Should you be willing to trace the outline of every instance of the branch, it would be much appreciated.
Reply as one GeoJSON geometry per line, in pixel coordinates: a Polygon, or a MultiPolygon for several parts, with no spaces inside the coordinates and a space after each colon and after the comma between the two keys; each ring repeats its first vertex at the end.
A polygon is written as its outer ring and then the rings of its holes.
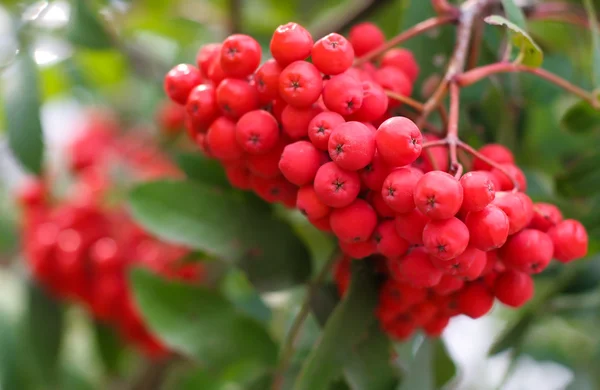
{"type": "Polygon", "coordinates": [[[458,162],[457,153],[457,145],[459,141],[458,134],[459,111],[460,99],[460,91],[459,87],[455,82],[451,82],[450,87],[450,108],[446,139],[447,139],[449,145],[450,159],[450,171],[454,173],[457,180],[462,175],[463,169],[462,165],[458,162]]]}
{"type": "Polygon", "coordinates": [[[241,0],[228,0],[229,14],[229,30],[230,34],[235,34],[241,32],[241,23],[242,19],[241,10],[241,0]]]}
{"type": "Polygon", "coordinates": [[[520,188],[519,184],[515,177],[511,174],[503,167],[496,162],[490,159],[476,150],[465,142],[458,140],[457,145],[460,149],[461,148],[475,157],[483,161],[493,167],[497,169],[505,175],[510,179],[513,185],[513,192],[518,192],[520,188]]]}
{"type": "Polygon", "coordinates": [[[543,3],[524,8],[524,12],[527,18],[531,20],[548,20],[562,22],[589,28],[589,21],[583,8],[576,5],[562,2],[552,2],[550,3],[543,3]]]}
{"type": "Polygon", "coordinates": [[[442,15],[453,15],[457,16],[459,14],[459,10],[454,6],[447,1],[449,0],[431,0],[431,2],[432,6],[437,14],[442,15]]]}
{"type": "Polygon", "coordinates": [[[419,112],[422,112],[424,107],[423,103],[422,103],[411,98],[394,92],[393,91],[385,90],[386,95],[390,98],[394,100],[398,101],[408,106],[413,108],[419,112]]]}

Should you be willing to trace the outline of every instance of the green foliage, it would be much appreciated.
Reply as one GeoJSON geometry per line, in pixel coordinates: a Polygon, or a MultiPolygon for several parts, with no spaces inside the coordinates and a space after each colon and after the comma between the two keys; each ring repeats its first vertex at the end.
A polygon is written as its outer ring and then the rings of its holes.
{"type": "Polygon", "coordinates": [[[72,14],[70,18],[70,22],[68,27],[67,36],[72,43],[92,49],[106,49],[111,47],[113,43],[111,37],[106,28],[100,20],[100,16],[92,7],[89,0],[72,0],[72,14]]]}
{"type": "Polygon", "coordinates": [[[584,0],[584,4],[587,12],[589,21],[592,40],[592,52],[593,80],[595,89],[600,87],[600,28],[598,24],[598,20],[594,5],[591,0],[584,0]]]}
{"type": "Polygon", "coordinates": [[[94,322],[93,328],[95,343],[98,354],[103,364],[105,372],[109,375],[116,375],[119,370],[119,364],[123,354],[124,348],[121,341],[115,331],[107,325],[99,322],[94,322]]]}
{"type": "Polygon", "coordinates": [[[409,363],[407,372],[398,390],[409,390],[413,389],[432,390],[441,388],[455,377],[457,371],[456,367],[447,352],[445,346],[441,340],[437,339],[432,340],[428,339],[422,339],[411,362],[409,363]]]}
{"type": "Polygon", "coordinates": [[[512,44],[520,50],[519,55],[515,61],[517,63],[533,67],[540,67],[543,61],[543,53],[540,47],[534,41],[528,33],[516,24],[498,15],[493,15],[485,18],[485,20],[488,24],[506,27],[509,35],[510,35],[512,44]]]}
{"type": "Polygon", "coordinates": [[[576,103],[568,109],[562,118],[561,123],[566,129],[574,133],[587,133],[599,130],[600,128],[600,111],[591,106],[589,102],[583,100],[576,103]]]}
{"type": "Polygon", "coordinates": [[[213,185],[220,188],[229,189],[231,186],[228,181],[222,166],[217,160],[207,158],[198,153],[183,153],[176,156],[176,158],[178,165],[188,178],[208,185],[213,185]]]}
{"type": "Polygon", "coordinates": [[[512,22],[522,30],[527,30],[527,25],[525,17],[521,9],[516,5],[514,0],[502,0],[502,4],[503,6],[508,20],[512,22]]]}

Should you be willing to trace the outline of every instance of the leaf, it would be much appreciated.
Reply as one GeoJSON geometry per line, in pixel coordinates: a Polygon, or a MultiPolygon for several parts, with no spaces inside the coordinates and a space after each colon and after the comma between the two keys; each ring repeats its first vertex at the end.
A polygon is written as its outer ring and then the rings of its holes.
{"type": "Polygon", "coordinates": [[[295,390],[316,390],[327,389],[330,382],[340,374],[352,351],[353,345],[363,337],[367,337],[369,327],[375,320],[373,311],[377,303],[377,281],[368,266],[365,262],[354,262],[351,286],[346,296],[335,309],[325,327],[320,341],[314,348],[305,362],[294,387],[295,390]]]}
{"type": "Polygon", "coordinates": [[[491,356],[498,354],[510,348],[517,347],[522,343],[525,336],[533,322],[536,313],[532,310],[528,310],[513,324],[506,328],[504,332],[499,336],[490,349],[489,354],[491,356]]]}
{"type": "Polygon", "coordinates": [[[268,366],[275,362],[277,348],[271,337],[259,323],[247,316],[238,313],[233,305],[220,295],[205,288],[168,281],[143,269],[133,269],[130,275],[134,296],[145,322],[154,333],[171,348],[195,359],[208,368],[218,370],[234,362],[241,361],[253,361],[268,366]]]}
{"type": "Polygon", "coordinates": [[[22,388],[22,382],[20,379],[19,370],[20,368],[19,363],[15,357],[19,352],[15,328],[8,320],[4,313],[0,313],[0,388],[5,389],[17,389],[22,388]]]}
{"type": "Polygon", "coordinates": [[[294,233],[290,226],[274,216],[270,211],[250,206],[241,197],[190,181],[158,181],[142,184],[134,189],[130,195],[130,208],[134,217],[152,232],[164,239],[193,248],[235,263],[243,270],[247,272],[248,278],[259,291],[272,291],[307,281],[311,271],[310,256],[305,245],[294,233]]]}
{"type": "Polygon", "coordinates": [[[74,44],[93,49],[106,49],[112,47],[112,39],[106,28],[100,20],[97,12],[93,9],[88,0],[73,0],[71,10],[71,14],[67,31],[67,37],[74,44]]]}
{"type": "Polygon", "coordinates": [[[271,310],[265,303],[257,292],[249,282],[241,271],[232,270],[227,273],[223,279],[221,289],[226,297],[242,312],[262,323],[268,323],[272,316],[271,310]]]}
{"type": "Polygon", "coordinates": [[[27,288],[28,304],[24,320],[25,322],[25,336],[27,341],[30,345],[29,357],[32,361],[43,382],[52,387],[52,384],[56,384],[58,379],[58,368],[60,350],[64,325],[64,314],[62,309],[56,301],[50,298],[42,288],[30,281],[27,288]]]}
{"type": "Polygon", "coordinates": [[[508,20],[512,22],[522,30],[526,30],[527,26],[525,17],[521,9],[515,4],[514,0],[502,0],[502,4],[503,6],[508,20]]]}
{"type": "Polygon", "coordinates": [[[434,345],[434,355],[433,360],[436,389],[441,387],[449,382],[456,376],[457,370],[456,366],[449,355],[443,340],[439,338],[431,341],[434,345]]]}
{"type": "Polygon", "coordinates": [[[600,29],[598,25],[598,21],[596,12],[592,0],[584,0],[584,3],[588,16],[592,38],[592,53],[593,75],[592,79],[594,83],[594,87],[596,88],[600,87],[600,29]]]}
{"type": "Polygon", "coordinates": [[[566,286],[562,292],[562,294],[579,294],[587,292],[596,288],[600,283],[600,256],[595,256],[587,261],[578,271],[574,278],[566,286]]]}
{"type": "Polygon", "coordinates": [[[425,390],[434,390],[440,388],[456,376],[456,367],[454,363],[448,355],[443,341],[439,339],[434,339],[424,338],[417,350],[414,358],[410,363],[408,369],[399,390],[410,390],[414,389],[425,390]]]}
{"type": "Polygon", "coordinates": [[[561,124],[565,129],[574,133],[588,133],[600,129],[600,111],[595,109],[589,102],[582,100],[576,103],[569,108],[561,119],[561,124]]]}
{"type": "Polygon", "coordinates": [[[23,167],[32,173],[39,175],[42,171],[44,147],[42,128],[40,117],[40,101],[38,85],[38,74],[36,65],[33,59],[27,51],[23,50],[17,56],[14,62],[6,72],[4,79],[4,86],[2,99],[4,103],[4,111],[7,123],[9,145],[14,155],[23,167]]]}
{"type": "Polygon", "coordinates": [[[600,188],[600,153],[595,152],[580,158],[569,166],[566,171],[557,178],[556,182],[558,191],[563,194],[570,196],[584,196],[596,194],[600,188]]]}
{"type": "Polygon", "coordinates": [[[333,283],[328,283],[330,284],[319,285],[315,290],[311,297],[310,305],[313,313],[320,326],[323,327],[338,304],[340,300],[337,288],[333,283]]]}
{"type": "Polygon", "coordinates": [[[540,67],[543,61],[543,53],[541,49],[528,34],[528,33],[518,26],[501,16],[497,15],[493,15],[485,18],[485,22],[492,25],[503,26],[507,28],[510,35],[513,45],[520,49],[519,57],[514,61],[517,63],[532,67],[540,67]]]}
{"type": "Polygon", "coordinates": [[[103,363],[106,373],[110,375],[116,375],[119,370],[119,362],[123,352],[123,346],[114,329],[106,325],[99,322],[94,322],[93,327],[97,350],[100,358],[103,363]]]}
{"type": "Polygon", "coordinates": [[[181,153],[176,158],[178,165],[188,178],[205,184],[215,185],[221,188],[231,188],[221,164],[217,160],[205,158],[199,153],[181,153]]]}

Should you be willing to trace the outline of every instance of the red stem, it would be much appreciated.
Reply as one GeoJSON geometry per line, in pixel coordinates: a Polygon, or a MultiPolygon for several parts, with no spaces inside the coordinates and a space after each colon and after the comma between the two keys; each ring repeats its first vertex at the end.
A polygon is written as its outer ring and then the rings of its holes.
{"type": "Polygon", "coordinates": [[[512,175],[500,165],[479,152],[469,145],[460,140],[457,142],[457,146],[469,153],[475,157],[483,161],[493,167],[497,169],[504,174],[510,179],[513,184],[513,192],[518,192],[520,188],[519,184],[515,177],[512,175]]]}
{"type": "Polygon", "coordinates": [[[449,146],[451,171],[455,173],[455,177],[459,178],[462,174],[463,169],[462,165],[458,162],[457,153],[457,145],[459,141],[458,134],[459,111],[460,99],[460,91],[459,86],[454,82],[450,82],[450,105],[448,126],[446,138],[449,146]]]}
{"type": "Polygon", "coordinates": [[[394,100],[398,101],[409,106],[413,108],[419,112],[422,112],[424,107],[423,103],[422,103],[407,96],[402,95],[394,92],[393,91],[385,90],[386,95],[390,98],[394,100]]]}
{"type": "Polygon", "coordinates": [[[456,7],[451,4],[446,0],[431,0],[431,3],[436,13],[440,15],[446,15],[450,14],[453,15],[457,15],[459,11],[456,7]]]}

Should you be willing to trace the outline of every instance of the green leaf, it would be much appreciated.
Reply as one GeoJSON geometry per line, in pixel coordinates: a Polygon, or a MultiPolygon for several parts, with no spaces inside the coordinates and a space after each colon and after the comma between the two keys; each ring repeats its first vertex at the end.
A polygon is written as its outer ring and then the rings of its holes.
{"type": "Polygon", "coordinates": [[[28,303],[25,318],[25,336],[27,341],[30,345],[30,358],[42,380],[51,387],[58,382],[58,364],[64,324],[64,313],[58,302],[50,298],[42,288],[30,281],[28,287],[28,303]]]}
{"type": "Polygon", "coordinates": [[[457,370],[456,366],[449,355],[443,340],[439,338],[431,341],[433,344],[433,354],[434,374],[436,389],[441,387],[451,381],[456,376],[457,370]]]}
{"type": "Polygon", "coordinates": [[[528,33],[518,26],[501,16],[497,15],[493,15],[485,18],[485,22],[492,25],[503,26],[507,28],[511,38],[512,44],[521,50],[519,55],[515,62],[532,67],[540,67],[543,61],[543,53],[541,49],[528,34],[528,33]]]}
{"type": "Polygon", "coordinates": [[[257,292],[249,282],[242,272],[235,270],[230,270],[225,276],[222,282],[221,290],[226,297],[242,312],[262,323],[267,323],[271,320],[272,314],[270,309],[265,303],[257,292]]]}
{"type": "Polygon", "coordinates": [[[276,361],[277,348],[271,337],[259,323],[247,316],[238,313],[233,305],[217,293],[201,287],[167,281],[144,269],[133,269],[130,275],[134,296],[145,322],[154,333],[171,348],[195,359],[208,368],[218,370],[238,361],[253,361],[269,367],[276,361]]]}
{"type": "Polygon", "coordinates": [[[532,310],[528,310],[513,324],[506,328],[506,329],[498,338],[494,343],[489,351],[489,355],[492,356],[514,347],[519,347],[531,326],[535,318],[535,312],[532,310]]]}
{"type": "Polygon", "coordinates": [[[4,313],[0,313],[0,388],[5,389],[21,389],[23,384],[20,377],[19,369],[22,369],[19,364],[18,360],[15,358],[19,351],[15,327],[10,323],[4,313]]]}
{"type": "Polygon", "coordinates": [[[93,49],[106,49],[112,47],[112,39],[106,28],[100,20],[99,15],[92,7],[89,0],[73,0],[71,10],[71,14],[67,31],[67,37],[74,44],[93,49]]]}
{"type": "Polygon", "coordinates": [[[100,358],[104,366],[106,373],[110,375],[116,375],[119,370],[119,364],[123,351],[123,346],[121,341],[113,328],[99,322],[94,322],[93,327],[97,350],[100,358]]]}
{"type": "Polygon", "coordinates": [[[207,158],[198,153],[184,153],[177,156],[176,159],[178,165],[188,178],[205,184],[215,185],[221,188],[229,189],[231,186],[228,181],[222,166],[217,160],[207,158]]]}
{"type": "Polygon", "coordinates": [[[584,3],[588,16],[592,38],[592,53],[593,75],[592,79],[594,83],[594,87],[596,88],[600,87],[600,29],[598,25],[598,21],[596,12],[592,0],[584,0],[584,3]]]}
{"type": "Polygon", "coordinates": [[[592,154],[583,156],[567,167],[566,171],[557,178],[557,188],[560,193],[570,196],[584,196],[596,194],[600,188],[600,153],[593,152],[592,154]]]}
{"type": "Polygon", "coordinates": [[[5,73],[3,93],[4,110],[8,133],[9,145],[14,155],[26,170],[39,175],[42,171],[44,148],[42,128],[40,117],[40,101],[38,83],[38,73],[36,65],[33,59],[27,51],[23,50],[17,56],[15,61],[5,73]]]}
{"type": "Polygon", "coordinates": [[[526,19],[521,9],[515,4],[514,0],[502,0],[502,4],[503,6],[508,20],[512,22],[517,26],[523,30],[527,29],[526,19]]]}
{"type": "Polygon", "coordinates": [[[566,112],[562,118],[561,123],[565,129],[574,133],[588,133],[600,129],[600,111],[591,106],[588,101],[581,100],[570,107],[566,112]]]}
{"type": "Polygon", "coordinates": [[[329,284],[319,285],[315,290],[311,297],[310,305],[313,313],[320,326],[324,327],[332,312],[334,311],[340,300],[338,291],[336,285],[330,282],[329,284]]]}
{"type": "Polygon", "coordinates": [[[418,348],[413,360],[410,363],[399,390],[410,390],[414,389],[425,390],[433,390],[441,388],[456,376],[456,366],[449,356],[442,340],[438,339],[434,339],[424,338],[418,348]]]}
{"type": "Polygon", "coordinates": [[[311,273],[311,265],[309,253],[305,245],[294,233],[290,226],[274,216],[270,211],[250,206],[242,198],[233,193],[225,192],[191,181],[159,181],[142,184],[134,189],[130,196],[130,208],[134,217],[152,232],[164,239],[194,248],[235,263],[247,273],[249,279],[259,291],[271,291],[291,286],[306,281],[311,273]]]}
{"type": "Polygon", "coordinates": [[[327,389],[330,382],[340,374],[344,365],[348,360],[354,346],[361,338],[366,336],[370,325],[375,321],[373,311],[377,303],[377,282],[373,274],[365,262],[354,262],[351,286],[346,296],[336,308],[327,322],[320,340],[314,348],[305,363],[294,387],[295,390],[316,390],[327,389]]]}

